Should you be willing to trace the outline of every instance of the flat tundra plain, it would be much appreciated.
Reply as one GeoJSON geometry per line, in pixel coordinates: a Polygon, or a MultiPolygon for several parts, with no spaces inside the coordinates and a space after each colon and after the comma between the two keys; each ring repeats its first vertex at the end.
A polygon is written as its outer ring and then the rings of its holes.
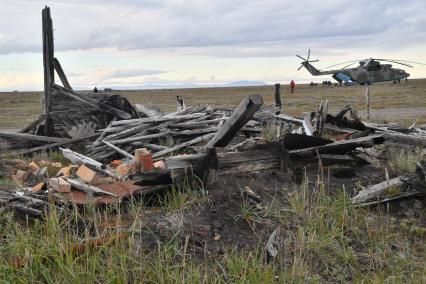
{"type": "MultiPolygon", "coordinates": [[[[228,107],[236,106],[248,94],[262,94],[264,101],[264,105],[274,104],[274,85],[268,85],[264,86],[200,88],[177,89],[141,90],[115,90],[111,92],[127,97],[131,102],[155,106],[166,112],[170,112],[176,109],[176,96],[183,96],[187,106],[196,105],[206,105],[228,107]]],[[[378,83],[370,86],[370,98],[371,116],[370,120],[378,122],[384,121],[411,125],[413,122],[426,123],[426,79],[413,79],[396,85],[391,82],[378,83]]],[[[292,115],[301,115],[305,112],[315,111],[321,100],[329,99],[329,109],[331,113],[340,109],[346,104],[351,104],[364,118],[366,109],[365,86],[311,86],[304,84],[298,85],[296,81],[296,91],[291,95],[288,84],[281,83],[281,89],[283,108],[283,112],[292,115]]],[[[17,91],[0,93],[0,129],[19,129],[33,121],[41,112],[41,102],[42,92],[22,92],[17,91]]]]}

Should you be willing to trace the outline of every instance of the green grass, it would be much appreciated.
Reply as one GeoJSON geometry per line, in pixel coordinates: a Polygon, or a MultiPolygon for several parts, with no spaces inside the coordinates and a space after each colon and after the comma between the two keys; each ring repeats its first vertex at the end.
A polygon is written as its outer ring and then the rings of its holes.
{"type": "MultiPolygon", "coordinates": [[[[126,283],[130,282],[167,283],[307,283],[341,282],[370,283],[420,283],[426,281],[426,230],[420,219],[397,219],[381,208],[355,208],[344,190],[336,195],[330,195],[322,182],[312,188],[306,181],[299,186],[283,188],[281,193],[274,197],[275,207],[286,208],[278,214],[267,215],[268,206],[253,208],[244,199],[241,208],[241,215],[235,218],[235,222],[255,222],[263,220],[271,220],[283,228],[284,240],[278,256],[268,263],[262,241],[255,247],[236,250],[231,243],[223,253],[203,259],[195,255],[190,238],[181,239],[175,234],[164,240],[158,240],[155,248],[143,249],[143,218],[140,211],[148,209],[142,203],[135,201],[125,208],[105,208],[86,207],[84,211],[52,209],[43,221],[27,226],[15,221],[9,213],[0,211],[0,282],[27,283],[41,282],[46,283],[126,283]],[[108,238],[95,247],[83,246],[83,251],[76,252],[76,244],[101,237],[108,238]]],[[[187,205],[198,201],[200,195],[179,191],[169,193],[164,213],[179,212],[192,209],[187,205]]]]}
{"type": "Polygon", "coordinates": [[[396,175],[407,174],[413,173],[415,171],[417,162],[423,159],[423,152],[421,148],[412,148],[408,149],[395,149],[389,153],[390,155],[386,164],[385,165],[390,171],[392,173],[396,175]]]}

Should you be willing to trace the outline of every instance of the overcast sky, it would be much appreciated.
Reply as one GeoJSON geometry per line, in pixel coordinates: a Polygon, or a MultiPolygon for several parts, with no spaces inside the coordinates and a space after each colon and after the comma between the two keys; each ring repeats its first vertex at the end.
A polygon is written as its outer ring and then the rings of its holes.
{"type": "MultiPolygon", "coordinates": [[[[293,78],[298,82],[318,81],[324,78],[314,78],[304,69],[297,71],[301,61],[294,54],[306,55],[308,48],[312,50],[312,59],[320,59],[319,68],[343,61],[373,57],[412,60],[426,63],[426,0],[395,1],[391,0],[324,1],[248,0],[73,0],[51,1],[25,0],[2,0],[0,10],[0,90],[41,90],[43,83],[42,73],[41,11],[45,4],[50,6],[53,20],[56,57],[60,60],[72,86],[82,88],[98,86],[186,85],[190,84],[207,85],[224,84],[237,81],[262,81],[268,83],[286,83],[293,78]]],[[[407,71],[415,78],[426,77],[426,66],[417,66],[407,71]]]]}

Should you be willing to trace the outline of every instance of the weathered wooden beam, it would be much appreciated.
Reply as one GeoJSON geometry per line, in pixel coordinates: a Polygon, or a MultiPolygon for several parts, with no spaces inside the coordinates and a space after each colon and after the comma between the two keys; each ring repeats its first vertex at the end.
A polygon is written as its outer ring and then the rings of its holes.
{"type": "Polygon", "coordinates": [[[248,96],[242,100],[238,107],[234,110],[229,118],[225,121],[217,132],[209,142],[208,141],[207,147],[225,147],[233,139],[236,134],[252,117],[255,112],[261,107],[263,103],[262,96],[254,94],[248,96]]]}
{"type": "Polygon", "coordinates": [[[51,85],[55,82],[54,77],[54,69],[52,63],[54,56],[54,49],[53,32],[52,21],[50,13],[50,8],[46,6],[42,11],[42,27],[43,49],[43,58],[44,80],[43,112],[46,117],[45,128],[44,135],[51,135],[51,126],[49,113],[51,109],[51,85]]]}
{"type": "Polygon", "coordinates": [[[101,141],[108,146],[113,149],[117,152],[133,160],[135,159],[135,156],[132,155],[116,146],[104,140],[101,141]]]}
{"type": "Polygon", "coordinates": [[[62,83],[65,88],[71,91],[73,91],[72,87],[71,87],[59,61],[57,58],[53,58],[52,63],[53,66],[62,83]]]}
{"type": "Polygon", "coordinates": [[[398,177],[391,179],[369,187],[362,190],[354,197],[352,198],[352,202],[353,204],[357,204],[377,199],[390,188],[392,187],[396,187],[400,186],[404,184],[402,177],[398,177]]]}
{"type": "Polygon", "coordinates": [[[70,139],[55,137],[51,137],[38,135],[34,135],[25,133],[20,133],[10,132],[0,131],[0,137],[5,137],[16,138],[21,139],[34,141],[49,142],[68,142],[71,140],[70,139]]]}
{"type": "Polygon", "coordinates": [[[103,164],[89,157],[83,155],[79,153],[73,151],[69,149],[64,148],[60,148],[64,157],[71,161],[73,163],[77,164],[81,164],[90,165],[98,169],[101,169],[103,164]]]}

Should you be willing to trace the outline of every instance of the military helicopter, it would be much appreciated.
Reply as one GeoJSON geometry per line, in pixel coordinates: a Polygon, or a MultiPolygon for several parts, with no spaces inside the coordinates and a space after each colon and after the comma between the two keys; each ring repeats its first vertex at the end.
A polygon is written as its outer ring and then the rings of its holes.
{"type": "Polygon", "coordinates": [[[326,67],[324,68],[329,68],[346,64],[348,64],[340,69],[326,70],[322,71],[317,69],[310,63],[320,61],[318,60],[310,60],[310,48],[306,59],[299,55],[295,55],[302,60],[301,65],[298,69],[299,70],[304,66],[313,76],[326,75],[331,75],[337,81],[346,85],[360,84],[362,85],[367,84],[369,85],[376,82],[391,81],[397,81],[408,78],[411,75],[402,69],[392,68],[392,64],[381,64],[381,62],[390,62],[405,66],[414,67],[407,63],[426,65],[422,63],[412,61],[388,59],[384,59],[372,58],[360,60],[356,60],[344,62],[326,67]],[[358,62],[360,65],[353,68],[348,68],[358,62]]]}

